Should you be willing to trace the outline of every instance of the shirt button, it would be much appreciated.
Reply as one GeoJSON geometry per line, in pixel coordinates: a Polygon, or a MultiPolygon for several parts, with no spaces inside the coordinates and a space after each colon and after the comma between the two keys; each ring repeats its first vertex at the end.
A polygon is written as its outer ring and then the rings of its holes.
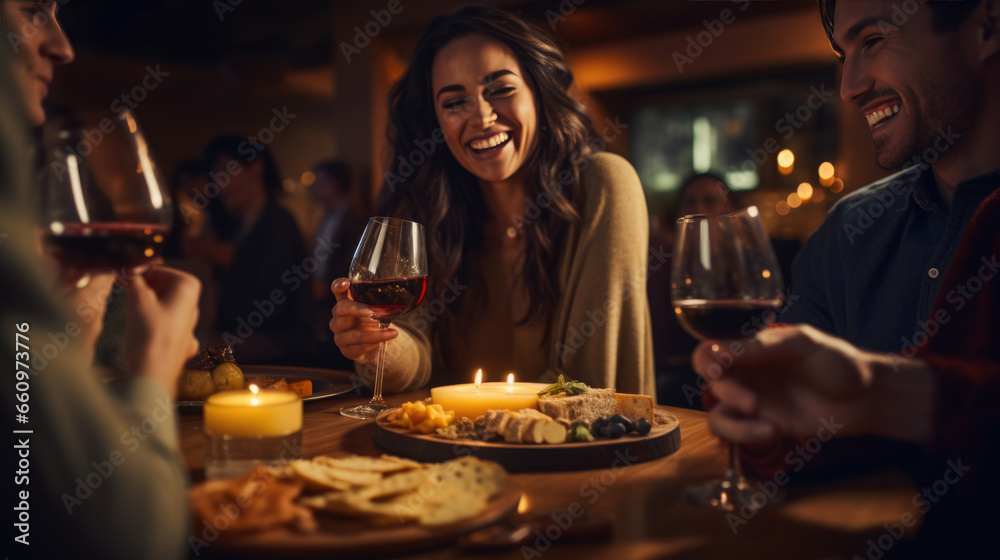
{"type": "Polygon", "coordinates": [[[939,275],[939,270],[936,268],[930,268],[928,272],[929,277],[933,279],[937,278],[939,275]]]}

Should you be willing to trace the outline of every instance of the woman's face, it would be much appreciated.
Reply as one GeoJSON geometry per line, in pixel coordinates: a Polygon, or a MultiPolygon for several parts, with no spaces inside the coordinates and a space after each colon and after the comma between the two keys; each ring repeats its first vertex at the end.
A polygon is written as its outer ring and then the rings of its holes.
{"type": "Polygon", "coordinates": [[[74,55],[71,45],[56,20],[57,2],[6,2],[0,2],[0,7],[4,21],[4,33],[10,41],[16,54],[14,67],[24,100],[29,122],[34,125],[41,125],[45,119],[45,112],[42,103],[48,93],[56,65],[65,64],[71,61],[74,55]]]}
{"type": "Polygon", "coordinates": [[[522,169],[534,146],[538,120],[534,94],[514,53],[503,43],[482,35],[474,34],[458,38],[445,45],[435,57],[432,69],[432,93],[434,97],[435,113],[448,147],[455,158],[464,168],[483,181],[493,183],[506,181],[522,169]]]}

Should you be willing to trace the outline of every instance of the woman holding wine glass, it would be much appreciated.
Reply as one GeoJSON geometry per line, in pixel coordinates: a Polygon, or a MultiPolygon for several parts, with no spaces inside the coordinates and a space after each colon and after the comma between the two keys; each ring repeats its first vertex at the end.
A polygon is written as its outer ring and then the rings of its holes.
{"type": "Polygon", "coordinates": [[[602,152],[614,128],[595,136],[587,110],[569,94],[573,75],[550,39],[509,13],[490,7],[469,7],[435,20],[420,39],[409,67],[390,93],[390,140],[394,154],[380,194],[380,213],[416,221],[426,228],[428,283],[423,306],[382,330],[368,305],[351,300],[349,279],[339,279],[331,286],[338,301],[329,325],[343,354],[361,364],[374,361],[380,342],[386,342],[384,390],[392,392],[448,382],[468,382],[480,367],[488,378],[501,379],[513,371],[522,380],[549,379],[557,369],[592,386],[614,387],[623,392],[654,394],[650,325],[645,293],[648,232],[646,206],[637,174],[623,158],[602,152]]]}

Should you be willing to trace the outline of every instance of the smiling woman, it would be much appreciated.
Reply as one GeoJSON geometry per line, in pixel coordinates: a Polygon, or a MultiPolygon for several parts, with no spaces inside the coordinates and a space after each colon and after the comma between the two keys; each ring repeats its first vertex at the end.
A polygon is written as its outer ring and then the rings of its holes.
{"type": "Polygon", "coordinates": [[[513,15],[495,8],[471,7],[434,20],[419,41],[409,67],[390,92],[389,109],[393,167],[387,171],[380,197],[381,213],[411,218],[426,226],[430,269],[427,303],[392,329],[372,331],[367,307],[346,299],[347,279],[333,283],[338,300],[330,325],[342,353],[362,364],[371,362],[379,340],[393,340],[387,345],[385,390],[398,390],[447,381],[468,381],[478,367],[499,380],[513,370],[520,380],[552,379],[556,369],[592,385],[651,395],[654,390],[650,329],[645,297],[647,212],[641,186],[633,168],[619,156],[594,152],[588,142],[594,136],[586,109],[568,93],[574,78],[561,53],[548,38],[513,15]]]}

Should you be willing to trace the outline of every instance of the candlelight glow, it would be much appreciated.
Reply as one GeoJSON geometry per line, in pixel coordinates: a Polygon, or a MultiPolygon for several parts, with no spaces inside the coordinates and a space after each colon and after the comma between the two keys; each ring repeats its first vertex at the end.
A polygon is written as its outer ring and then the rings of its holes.
{"type": "Polygon", "coordinates": [[[259,406],[259,400],[255,397],[259,392],[259,388],[255,384],[251,384],[249,387],[254,396],[251,400],[251,406],[259,406]]]}
{"type": "Polygon", "coordinates": [[[513,373],[509,373],[507,377],[508,389],[508,393],[513,393],[514,375],[513,373]]]}
{"type": "Polygon", "coordinates": [[[478,369],[475,378],[475,382],[474,382],[476,389],[479,389],[482,382],[482,369],[478,369]]]}
{"type": "Polygon", "coordinates": [[[833,184],[835,169],[832,163],[828,162],[824,162],[819,166],[818,171],[819,181],[822,186],[827,187],[831,186],[833,184]]]}
{"type": "Polygon", "coordinates": [[[802,182],[797,188],[797,193],[802,200],[807,200],[811,199],[814,193],[814,190],[811,184],[807,182],[802,182]]]}
{"type": "Polygon", "coordinates": [[[257,394],[259,393],[259,389],[257,385],[253,384],[249,384],[249,389],[252,393],[257,394]]]}
{"type": "Polygon", "coordinates": [[[527,513],[530,507],[528,499],[526,494],[522,494],[519,501],[517,508],[517,513],[522,514],[527,513]]]}

